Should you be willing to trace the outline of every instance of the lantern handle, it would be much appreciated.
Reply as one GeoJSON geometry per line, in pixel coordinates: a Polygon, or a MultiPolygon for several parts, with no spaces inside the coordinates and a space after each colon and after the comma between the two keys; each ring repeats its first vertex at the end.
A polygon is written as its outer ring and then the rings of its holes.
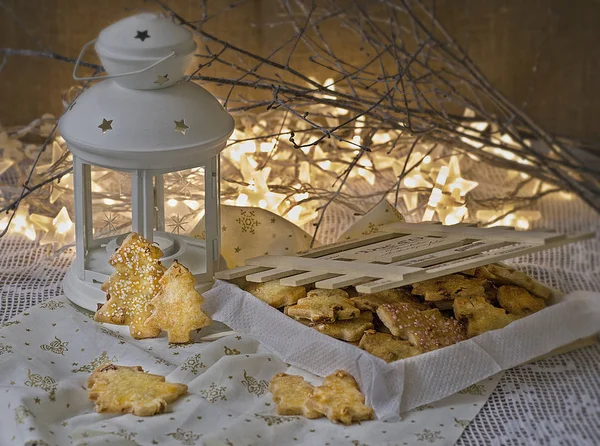
{"type": "Polygon", "coordinates": [[[93,39],[85,44],[82,48],[78,57],[75,63],[75,66],[73,72],[73,78],[78,81],[106,79],[121,77],[142,73],[150,69],[166,60],[171,58],[175,56],[175,51],[171,51],[171,53],[150,65],[149,66],[139,70],[129,72],[103,76],[82,77],[78,77],[76,73],[80,63],[82,57],[86,50],[91,44],[95,43],[97,39],[93,39]]]}

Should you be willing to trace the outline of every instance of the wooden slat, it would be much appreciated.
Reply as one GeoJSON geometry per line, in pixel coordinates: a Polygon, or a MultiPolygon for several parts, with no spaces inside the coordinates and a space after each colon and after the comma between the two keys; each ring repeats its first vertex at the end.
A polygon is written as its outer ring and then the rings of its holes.
{"type": "Polygon", "coordinates": [[[519,231],[493,228],[482,228],[457,225],[448,226],[438,225],[422,225],[418,223],[392,223],[379,227],[383,231],[414,234],[433,235],[461,235],[464,237],[489,240],[498,240],[518,242],[522,243],[541,244],[547,243],[564,238],[564,235],[542,231],[519,231]]]}
{"type": "Polygon", "coordinates": [[[578,234],[566,235],[561,239],[557,239],[544,245],[536,244],[517,244],[497,249],[490,253],[485,253],[468,258],[452,262],[447,262],[441,265],[425,269],[420,273],[414,274],[409,277],[401,278],[390,278],[376,280],[356,286],[357,292],[366,293],[373,293],[409,284],[463,271],[472,268],[502,261],[508,259],[584,240],[595,237],[595,233],[580,233],[578,234]]]}
{"type": "Polygon", "coordinates": [[[405,235],[398,232],[393,233],[391,232],[379,232],[366,236],[350,240],[327,245],[309,250],[299,255],[301,257],[306,257],[310,258],[319,257],[358,247],[369,245],[369,244],[401,237],[405,235]]]}
{"type": "Polygon", "coordinates": [[[231,280],[246,276],[247,275],[257,273],[271,268],[252,266],[241,266],[239,267],[233,268],[216,272],[215,274],[215,278],[223,280],[231,280]]]}
{"type": "Polygon", "coordinates": [[[396,265],[419,267],[423,268],[449,261],[469,257],[489,250],[503,247],[509,245],[513,245],[513,242],[493,241],[473,240],[465,245],[428,254],[419,256],[398,262],[393,263],[396,265]]]}
{"type": "Polygon", "coordinates": [[[308,272],[284,278],[280,280],[280,284],[288,286],[301,286],[314,283],[323,280],[339,276],[339,274],[332,273],[314,272],[308,272]]]}
{"type": "Polygon", "coordinates": [[[319,281],[315,283],[315,288],[328,289],[334,289],[357,285],[362,283],[371,281],[375,279],[374,277],[368,277],[363,275],[357,274],[347,274],[319,281]]]}
{"type": "Polygon", "coordinates": [[[286,268],[275,268],[273,269],[268,269],[268,270],[252,274],[246,276],[246,280],[250,282],[256,282],[261,283],[283,278],[305,272],[301,270],[297,270],[286,268]]]}
{"type": "Polygon", "coordinates": [[[452,247],[461,246],[471,241],[462,237],[448,237],[416,236],[411,235],[388,241],[344,251],[337,254],[337,258],[353,259],[372,262],[376,261],[384,263],[392,263],[421,254],[425,254],[452,247]]]}
{"type": "Polygon", "coordinates": [[[316,271],[345,274],[360,271],[369,276],[381,278],[391,278],[406,277],[418,272],[422,272],[422,268],[417,268],[387,265],[382,265],[356,261],[348,262],[316,258],[303,258],[288,256],[262,256],[245,261],[250,265],[266,267],[280,267],[308,271],[316,271]]]}

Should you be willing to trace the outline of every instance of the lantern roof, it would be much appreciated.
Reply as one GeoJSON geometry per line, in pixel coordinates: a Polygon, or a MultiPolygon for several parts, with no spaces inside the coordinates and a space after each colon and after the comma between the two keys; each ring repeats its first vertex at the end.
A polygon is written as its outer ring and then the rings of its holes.
{"type": "Polygon", "coordinates": [[[185,28],[175,23],[170,18],[154,13],[142,13],[121,20],[109,26],[101,31],[95,45],[96,51],[101,58],[107,57],[117,59],[149,59],[154,60],[166,56],[172,51],[178,54],[187,54],[196,50],[196,46],[192,34],[185,28]]]}
{"type": "Polygon", "coordinates": [[[167,88],[151,90],[139,90],[127,88],[110,79],[93,86],[80,95],[60,120],[59,129],[72,152],[87,162],[113,168],[174,170],[201,165],[208,159],[221,151],[234,128],[234,121],[214,96],[196,83],[182,81],[167,88]]]}

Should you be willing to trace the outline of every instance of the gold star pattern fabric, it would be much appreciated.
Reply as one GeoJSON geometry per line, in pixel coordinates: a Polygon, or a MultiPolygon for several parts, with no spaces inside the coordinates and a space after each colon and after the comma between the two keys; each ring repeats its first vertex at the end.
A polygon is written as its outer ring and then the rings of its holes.
{"type": "Polygon", "coordinates": [[[112,125],[113,120],[107,120],[103,118],[103,120],[101,124],[97,126],[102,130],[102,132],[103,134],[110,130],[113,130],[112,125]]]}
{"type": "Polygon", "coordinates": [[[185,135],[186,131],[190,128],[187,124],[186,126],[184,119],[178,120],[180,121],[175,120],[175,127],[174,131],[178,131],[185,135]]]}

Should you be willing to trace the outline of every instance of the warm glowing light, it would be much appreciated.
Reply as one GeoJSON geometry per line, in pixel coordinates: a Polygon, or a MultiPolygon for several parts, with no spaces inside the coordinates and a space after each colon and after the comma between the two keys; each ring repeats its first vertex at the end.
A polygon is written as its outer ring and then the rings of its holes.
{"type": "Polygon", "coordinates": [[[56,233],[63,235],[73,228],[73,224],[68,214],[66,207],[63,207],[56,216],[53,220],[53,224],[56,229],[56,233]]]}
{"type": "MultiPolygon", "coordinates": [[[[436,180],[436,184],[439,185],[443,186],[446,182],[448,177],[449,171],[449,167],[447,166],[442,166],[439,172],[436,180]]],[[[438,189],[440,194],[441,194],[441,190],[438,189]]]]}
{"type": "Polygon", "coordinates": [[[246,194],[242,193],[238,196],[238,197],[236,201],[236,206],[247,206],[248,204],[248,197],[246,194]]]}
{"type": "Polygon", "coordinates": [[[116,202],[115,200],[108,198],[104,198],[103,201],[103,203],[110,206],[115,204],[116,202]]]}
{"type": "Polygon", "coordinates": [[[191,210],[196,211],[200,208],[200,204],[198,201],[194,200],[184,200],[184,202],[191,210]]]}

